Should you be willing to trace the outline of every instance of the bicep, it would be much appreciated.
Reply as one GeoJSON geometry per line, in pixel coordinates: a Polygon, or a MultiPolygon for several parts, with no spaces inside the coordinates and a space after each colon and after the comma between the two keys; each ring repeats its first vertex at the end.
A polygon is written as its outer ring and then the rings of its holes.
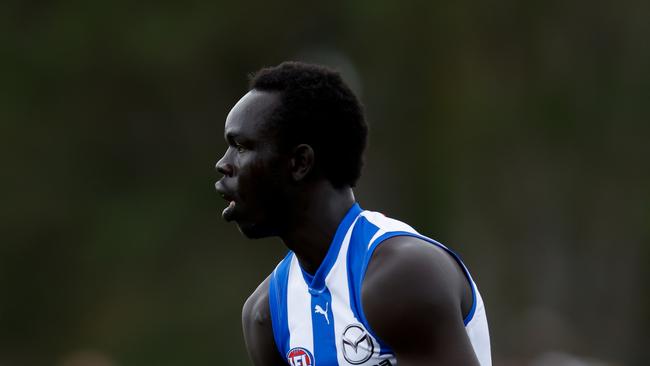
{"type": "Polygon", "coordinates": [[[453,260],[447,254],[432,246],[424,245],[417,239],[398,237],[389,239],[378,247],[370,262],[362,288],[362,306],[370,326],[377,335],[393,349],[401,366],[430,365],[479,365],[464,327],[461,305],[462,292],[465,280],[453,260]]]}
{"type": "Polygon", "coordinates": [[[249,355],[255,366],[285,366],[286,362],[282,358],[276,347],[274,339],[268,302],[268,277],[249,298],[244,305],[242,312],[242,325],[245,343],[249,355]]]}

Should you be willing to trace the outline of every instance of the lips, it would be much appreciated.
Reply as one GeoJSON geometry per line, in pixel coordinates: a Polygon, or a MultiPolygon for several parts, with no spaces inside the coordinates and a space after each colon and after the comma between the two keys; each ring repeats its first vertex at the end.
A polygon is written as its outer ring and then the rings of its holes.
{"type": "Polygon", "coordinates": [[[215,188],[222,198],[228,202],[229,202],[228,206],[223,210],[222,215],[223,219],[227,221],[232,221],[233,217],[234,210],[236,206],[236,202],[233,196],[221,181],[215,182],[215,188]]]}
{"type": "Polygon", "coordinates": [[[233,213],[236,205],[235,201],[230,201],[229,205],[222,211],[222,215],[223,219],[229,222],[230,221],[233,219],[233,213]]]}

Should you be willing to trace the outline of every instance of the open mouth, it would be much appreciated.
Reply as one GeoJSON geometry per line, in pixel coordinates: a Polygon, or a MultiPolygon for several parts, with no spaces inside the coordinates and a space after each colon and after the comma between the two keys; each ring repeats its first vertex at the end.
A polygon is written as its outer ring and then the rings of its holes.
{"type": "Polygon", "coordinates": [[[233,217],[233,213],[236,206],[236,202],[230,194],[228,194],[225,188],[221,183],[222,182],[217,182],[215,185],[216,190],[222,198],[228,202],[228,206],[223,210],[222,215],[223,219],[227,221],[231,221],[233,217]]]}
{"type": "Polygon", "coordinates": [[[233,213],[236,206],[236,202],[234,200],[230,200],[232,201],[229,201],[229,205],[223,210],[222,215],[223,219],[227,221],[231,221],[233,217],[233,213]]]}

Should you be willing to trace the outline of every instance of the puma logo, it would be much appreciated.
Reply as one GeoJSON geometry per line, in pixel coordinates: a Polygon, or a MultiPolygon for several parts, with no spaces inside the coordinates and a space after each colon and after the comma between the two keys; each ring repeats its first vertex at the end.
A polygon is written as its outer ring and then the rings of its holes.
{"type": "Polygon", "coordinates": [[[326,303],[326,307],[323,311],[323,308],[319,305],[315,305],[315,313],[319,314],[324,315],[328,325],[329,325],[328,312],[328,308],[329,302],[326,303]]]}

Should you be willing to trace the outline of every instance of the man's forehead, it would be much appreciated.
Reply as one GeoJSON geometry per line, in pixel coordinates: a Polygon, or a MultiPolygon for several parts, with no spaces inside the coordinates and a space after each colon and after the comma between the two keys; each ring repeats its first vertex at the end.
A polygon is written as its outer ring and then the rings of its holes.
{"type": "Polygon", "coordinates": [[[243,96],[230,111],[226,119],[225,126],[225,132],[237,132],[242,128],[259,128],[265,122],[269,115],[279,102],[279,97],[278,93],[260,91],[253,89],[243,96]]]}

